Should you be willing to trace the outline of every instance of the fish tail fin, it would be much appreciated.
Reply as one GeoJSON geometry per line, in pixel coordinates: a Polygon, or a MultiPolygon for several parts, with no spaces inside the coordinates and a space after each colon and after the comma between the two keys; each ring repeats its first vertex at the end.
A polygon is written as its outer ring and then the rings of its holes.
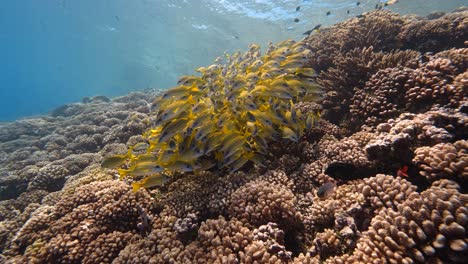
{"type": "Polygon", "coordinates": [[[128,172],[127,170],[120,168],[118,169],[117,170],[119,174],[120,175],[119,180],[122,180],[127,176],[128,172]]]}
{"type": "Polygon", "coordinates": [[[132,188],[134,192],[136,192],[143,186],[139,183],[137,182],[133,182],[135,183],[132,183],[132,188]]]}

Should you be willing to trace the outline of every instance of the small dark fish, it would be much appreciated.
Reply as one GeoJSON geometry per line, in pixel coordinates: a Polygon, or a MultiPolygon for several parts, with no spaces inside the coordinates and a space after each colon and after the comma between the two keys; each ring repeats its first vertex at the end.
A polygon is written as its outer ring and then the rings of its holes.
{"type": "Polygon", "coordinates": [[[114,16],[117,21],[121,21],[120,20],[119,16],[115,15],[117,16],[114,16]]]}
{"type": "Polygon", "coordinates": [[[298,23],[300,21],[297,17],[296,19],[295,17],[294,22],[298,23]]]}
{"type": "Polygon", "coordinates": [[[319,198],[322,199],[326,199],[332,195],[334,191],[336,186],[335,183],[331,182],[328,182],[320,186],[316,193],[319,198]]]}
{"type": "Polygon", "coordinates": [[[296,8],[296,12],[300,10],[300,6],[297,6],[296,8]]]}
{"type": "Polygon", "coordinates": [[[361,18],[366,17],[364,15],[360,14],[361,15],[357,15],[356,18],[361,18]]]}
{"type": "Polygon", "coordinates": [[[342,162],[337,161],[329,164],[324,173],[334,178],[337,182],[345,182],[350,180],[361,179],[369,177],[377,173],[376,168],[369,167],[363,166],[364,167],[357,166],[353,164],[342,162]]]}
{"type": "Polygon", "coordinates": [[[359,6],[360,4],[359,0],[357,3],[356,1],[356,5],[359,6]]]}
{"type": "Polygon", "coordinates": [[[378,9],[379,5],[377,3],[375,6],[375,9],[378,9]]]}
{"type": "Polygon", "coordinates": [[[327,11],[326,14],[328,17],[331,13],[331,11],[327,11]]]}
{"type": "Polygon", "coordinates": [[[324,173],[335,179],[346,179],[350,177],[356,170],[356,168],[353,164],[341,162],[332,162],[327,168],[324,173]]]}
{"type": "Polygon", "coordinates": [[[315,26],[312,30],[318,30],[321,26],[321,24],[319,24],[315,26]]]}
{"type": "Polygon", "coordinates": [[[149,234],[151,230],[151,222],[148,215],[145,210],[138,205],[136,205],[139,216],[140,221],[141,222],[137,223],[137,228],[139,229],[140,233],[141,236],[145,236],[149,234]]]}
{"type": "Polygon", "coordinates": [[[350,10],[347,10],[347,14],[350,14],[350,10]]]}
{"type": "Polygon", "coordinates": [[[239,37],[238,36],[234,36],[235,39],[239,39],[239,37]]]}
{"type": "Polygon", "coordinates": [[[305,32],[304,31],[303,35],[310,35],[313,31],[314,30],[309,30],[305,32]]]}
{"type": "Polygon", "coordinates": [[[446,14],[444,13],[446,12],[432,12],[426,16],[426,18],[431,20],[432,19],[436,19],[441,17],[446,14]]]}

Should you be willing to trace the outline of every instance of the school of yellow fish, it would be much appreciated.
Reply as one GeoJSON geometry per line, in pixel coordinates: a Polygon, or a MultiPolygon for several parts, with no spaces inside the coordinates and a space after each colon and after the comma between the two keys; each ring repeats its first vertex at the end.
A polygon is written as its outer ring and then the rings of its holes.
{"type": "Polygon", "coordinates": [[[305,115],[295,108],[295,104],[300,101],[314,101],[320,97],[320,88],[313,80],[316,75],[313,69],[304,67],[310,53],[305,43],[286,40],[276,45],[270,44],[262,56],[259,45],[251,44],[248,51],[243,54],[239,52],[232,55],[225,54],[224,58],[218,57],[213,65],[196,69],[202,76],[181,76],[177,86],[166,91],[153,102],[152,106],[154,127],[142,135],[147,139],[147,143],[140,143],[130,148],[127,154],[110,157],[103,161],[102,167],[107,168],[127,167],[118,169],[121,178],[128,176],[134,177],[147,176],[142,180],[133,184],[134,190],[160,185],[168,179],[168,172],[187,172],[226,168],[230,172],[236,171],[249,162],[261,164],[263,156],[267,153],[268,144],[272,141],[291,140],[297,142],[303,134],[305,129],[310,129],[319,117],[319,113],[305,115]]]}

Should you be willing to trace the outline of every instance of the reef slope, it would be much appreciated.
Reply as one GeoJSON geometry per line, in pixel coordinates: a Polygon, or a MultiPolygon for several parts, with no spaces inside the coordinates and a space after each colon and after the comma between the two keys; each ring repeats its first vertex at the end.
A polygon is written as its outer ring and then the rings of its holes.
{"type": "Polygon", "coordinates": [[[374,11],[322,30],[305,39],[313,55],[307,66],[315,69],[325,94],[319,104],[301,104],[301,110],[322,108],[322,119],[296,143],[271,145],[265,167],[252,166],[242,171],[222,174],[210,172],[180,174],[160,189],[134,191],[128,182],[118,180],[117,171],[100,169],[102,158],[120,153],[141,140],[141,134],[149,128],[146,120],[150,114],[150,104],[158,93],[154,91],[144,91],[113,99],[99,96],[55,109],[49,115],[0,125],[0,262],[9,263],[464,263],[468,253],[468,185],[468,100],[468,11],[459,10],[433,19],[400,15],[384,11],[374,11]],[[335,189],[324,189],[323,184],[332,182],[335,189]]]}

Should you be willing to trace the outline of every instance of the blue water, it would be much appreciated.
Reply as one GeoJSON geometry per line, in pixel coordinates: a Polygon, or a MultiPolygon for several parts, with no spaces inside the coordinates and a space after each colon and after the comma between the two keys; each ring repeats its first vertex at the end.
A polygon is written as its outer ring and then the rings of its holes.
{"type": "MultiPolygon", "coordinates": [[[[214,59],[225,51],[229,52],[245,49],[249,43],[255,42],[264,45],[269,41],[275,42],[288,38],[301,39],[303,32],[318,24],[330,25],[373,8],[381,0],[363,1],[356,7],[356,1],[341,0],[315,1],[258,0],[254,1],[240,0],[80,0],[3,0],[0,6],[0,68],[0,121],[6,121],[47,112],[60,105],[81,100],[84,96],[105,95],[111,97],[146,88],[168,88],[174,85],[179,75],[193,74],[196,67],[210,64],[214,59]],[[296,6],[301,6],[300,12],[296,12],[296,6]],[[324,15],[330,10],[331,16],[324,15]]],[[[416,13],[423,15],[436,10],[449,11],[459,6],[468,5],[467,1],[402,1],[388,9],[402,13],[416,13]]]]}

